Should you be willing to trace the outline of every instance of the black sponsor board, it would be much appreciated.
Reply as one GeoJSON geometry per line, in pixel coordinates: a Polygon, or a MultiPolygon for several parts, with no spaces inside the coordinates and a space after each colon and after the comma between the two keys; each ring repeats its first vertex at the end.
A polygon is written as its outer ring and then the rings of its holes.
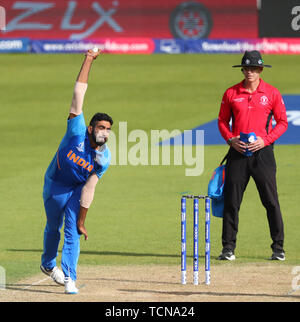
{"type": "Polygon", "coordinates": [[[276,37],[293,38],[300,37],[300,0],[258,0],[258,10],[259,32],[259,37],[276,37]]]}

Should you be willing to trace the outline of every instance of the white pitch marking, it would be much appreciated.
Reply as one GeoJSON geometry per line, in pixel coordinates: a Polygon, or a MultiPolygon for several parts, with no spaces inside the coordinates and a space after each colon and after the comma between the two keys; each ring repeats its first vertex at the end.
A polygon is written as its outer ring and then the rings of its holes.
{"type": "Polygon", "coordinates": [[[50,277],[50,276],[43,279],[33,283],[32,284],[27,286],[24,288],[23,289],[23,290],[28,289],[33,286],[37,285],[45,281],[50,278],[50,277]]]}

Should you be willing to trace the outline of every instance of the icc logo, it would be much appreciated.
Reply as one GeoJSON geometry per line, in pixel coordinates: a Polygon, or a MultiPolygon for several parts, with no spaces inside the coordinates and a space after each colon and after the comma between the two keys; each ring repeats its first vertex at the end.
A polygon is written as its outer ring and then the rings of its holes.
{"type": "Polygon", "coordinates": [[[268,98],[266,96],[262,96],[260,99],[260,103],[265,106],[266,105],[268,105],[268,98]]]}

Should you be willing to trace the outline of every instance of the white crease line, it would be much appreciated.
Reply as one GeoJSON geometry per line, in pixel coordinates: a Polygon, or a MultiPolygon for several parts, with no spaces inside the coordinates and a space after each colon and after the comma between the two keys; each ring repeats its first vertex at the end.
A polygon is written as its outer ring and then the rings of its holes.
{"type": "Polygon", "coordinates": [[[43,282],[44,281],[45,281],[51,277],[47,277],[43,279],[33,283],[30,285],[29,285],[22,289],[23,290],[27,289],[31,287],[39,284],[43,282]]]}

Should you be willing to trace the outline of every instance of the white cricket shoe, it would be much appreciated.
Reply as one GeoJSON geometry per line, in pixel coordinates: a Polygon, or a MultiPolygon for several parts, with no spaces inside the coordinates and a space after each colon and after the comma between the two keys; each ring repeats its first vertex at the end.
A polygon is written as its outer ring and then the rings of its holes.
{"type": "Polygon", "coordinates": [[[70,277],[66,277],[65,280],[65,294],[76,294],[80,291],[76,288],[75,284],[75,280],[74,282],[70,277]]]}
{"type": "Polygon", "coordinates": [[[54,282],[58,284],[63,286],[65,285],[64,280],[64,273],[56,266],[51,269],[48,269],[44,267],[41,265],[40,268],[43,273],[51,277],[54,282]]]}

